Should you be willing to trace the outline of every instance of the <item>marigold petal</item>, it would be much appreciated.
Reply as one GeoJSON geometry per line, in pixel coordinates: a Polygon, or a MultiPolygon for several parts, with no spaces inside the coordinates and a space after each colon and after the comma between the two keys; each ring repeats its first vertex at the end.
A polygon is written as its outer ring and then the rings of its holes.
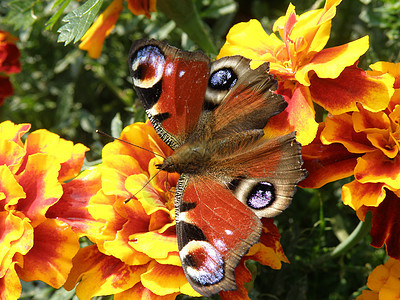
{"type": "Polygon", "coordinates": [[[104,240],[103,247],[107,254],[110,254],[120,259],[125,263],[131,265],[141,265],[146,263],[150,260],[149,256],[131,246],[131,243],[136,243],[129,237],[133,234],[140,232],[147,232],[150,217],[146,214],[141,205],[137,200],[132,199],[127,203],[117,204],[122,207],[117,209],[122,216],[124,216],[125,221],[124,222],[121,229],[115,228],[114,232],[112,231],[113,227],[109,226],[106,227],[107,231],[107,236],[103,235],[104,240]]]}
{"type": "Polygon", "coordinates": [[[123,262],[128,265],[143,265],[149,262],[151,259],[147,254],[137,250],[130,246],[133,242],[129,241],[129,233],[133,230],[127,230],[126,228],[132,227],[135,225],[134,222],[129,221],[124,224],[123,228],[116,233],[115,240],[105,241],[104,240],[103,247],[107,254],[113,255],[114,257],[118,258],[123,262]]]}
{"type": "Polygon", "coordinates": [[[130,300],[135,299],[168,300],[175,300],[177,295],[179,295],[179,293],[174,293],[162,296],[157,295],[153,293],[153,292],[146,288],[139,282],[133,287],[121,293],[115,295],[114,298],[116,300],[130,300]]]}
{"type": "Polygon", "coordinates": [[[72,149],[71,155],[69,159],[61,164],[61,167],[59,176],[59,180],[62,182],[69,180],[75,177],[80,173],[85,157],[85,153],[90,150],[90,149],[82,144],[75,144],[72,149]]]}
{"type": "Polygon", "coordinates": [[[148,271],[141,275],[141,281],[144,287],[148,288],[150,290],[155,294],[162,296],[179,292],[181,292],[191,296],[199,296],[199,294],[192,289],[186,286],[190,286],[184,274],[182,267],[167,265],[159,264],[154,261],[149,263],[148,271]],[[185,287],[185,292],[182,291],[183,287],[185,287]]]}
{"type": "Polygon", "coordinates": [[[133,157],[125,155],[116,155],[114,156],[108,156],[103,158],[102,169],[102,186],[103,192],[107,195],[113,195],[123,197],[127,199],[131,197],[131,193],[127,190],[125,186],[125,182],[130,175],[139,174],[143,173],[143,171],[140,167],[137,161],[133,157]]]}
{"type": "Polygon", "coordinates": [[[163,194],[161,194],[150,184],[148,184],[148,178],[142,174],[133,175],[128,178],[126,182],[126,186],[129,191],[135,195],[135,196],[142,205],[147,214],[150,215],[158,211],[163,211],[168,214],[170,213],[170,210],[165,206],[163,194]]]}
{"type": "Polygon", "coordinates": [[[6,165],[0,165],[0,207],[3,209],[8,211],[14,209],[14,206],[18,203],[19,199],[25,198],[26,195],[23,189],[19,184],[12,173],[6,165]]]}
{"type": "Polygon", "coordinates": [[[156,260],[158,263],[163,264],[173,265],[178,266],[182,266],[179,254],[179,252],[169,252],[167,258],[162,259],[158,258],[156,260]]]}
{"type": "Polygon", "coordinates": [[[361,103],[366,108],[371,111],[378,111],[383,110],[387,107],[391,97],[394,93],[393,86],[394,78],[387,74],[379,76],[374,76],[368,75],[365,71],[354,66],[350,66],[345,68],[338,77],[334,79],[326,78],[320,78],[315,75],[310,75],[310,81],[311,85],[310,89],[311,95],[316,103],[317,103],[333,114],[340,114],[351,111],[358,111],[356,103],[361,103]]]}
{"type": "Polygon", "coordinates": [[[79,280],[81,280],[76,289],[77,296],[82,300],[88,300],[95,296],[103,295],[116,294],[126,290],[130,288],[140,281],[140,275],[147,270],[147,265],[141,266],[129,266],[125,264],[118,259],[111,256],[105,255],[98,251],[96,245],[81,248],[73,260],[73,267],[64,286],[66,290],[71,290],[79,280]]]}
{"type": "Polygon", "coordinates": [[[379,293],[378,293],[374,291],[366,290],[362,290],[361,296],[360,294],[356,299],[357,300],[379,300],[379,293]]]}
{"type": "Polygon", "coordinates": [[[48,219],[36,227],[34,231],[34,244],[30,251],[24,257],[24,262],[23,267],[16,266],[19,277],[25,281],[40,280],[56,288],[60,288],[64,283],[72,266],[72,259],[79,249],[79,242],[78,238],[68,225],[58,220],[52,219],[48,219]]]}
{"type": "Polygon", "coordinates": [[[330,182],[347,177],[352,175],[357,162],[357,158],[359,155],[351,153],[341,144],[336,143],[327,145],[322,144],[320,138],[321,132],[324,128],[325,124],[321,123],[319,127],[318,134],[314,141],[310,144],[302,147],[302,157],[304,162],[303,166],[308,172],[308,177],[299,183],[299,186],[307,188],[318,188],[330,182]]]}
{"type": "Polygon", "coordinates": [[[328,78],[333,79],[338,78],[345,68],[353,65],[359,58],[362,55],[368,50],[369,44],[369,36],[364,37],[343,45],[331,48],[324,49],[316,53],[309,62],[298,69],[295,74],[296,79],[301,85],[309,86],[310,84],[309,72],[314,71],[319,78],[328,78]]]}
{"type": "MultiPolygon", "coordinates": [[[[152,151],[165,157],[170,156],[173,152],[173,150],[163,142],[157,134],[149,121],[145,123],[137,122],[132,124],[124,128],[119,139],[132,143],[141,147],[152,151]]],[[[152,153],[126,143],[117,140],[104,146],[102,153],[103,159],[109,156],[120,155],[126,155],[135,158],[139,164],[142,170],[147,170],[150,160],[156,156],[152,153]]]]}
{"type": "Polygon", "coordinates": [[[355,210],[360,209],[363,205],[368,206],[377,206],[385,199],[386,193],[384,188],[384,184],[368,183],[361,183],[355,180],[347,184],[343,185],[342,190],[342,197],[344,205],[348,205],[355,210]]]}
{"type": "Polygon", "coordinates": [[[56,134],[44,129],[39,129],[29,134],[25,142],[25,146],[27,154],[28,155],[39,153],[49,154],[56,157],[59,162],[63,163],[70,159],[73,147],[73,142],[61,138],[56,134]]]}
{"type": "Polygon", "coordinates": [[[14,142],[18,144],[19,146],[23,147],[23,144],[21,140],[21,137],[30,130],[31,126],[31,124],[27,123],[23,123],[17,125],[10,121],[5,121],[1,123],[0,124],[0,138],[5,140],[9,140],[14,142]]]}
{"type": "Polygon", "coordinates": [[[390,273],[388,268],[383,265],[378,265],[370,274],[367,283],[368,288],[369,288],[374,291],[379,291],[383,286],[386,282],[389,277],[390,273]]]}
{"type": "Polygon", "coordinates": [[[128,9],[135,15],[144,15],[148,18],[150,18],[150,12],[155,12],[156,10],[156,0],[128,0],[128,9]]]}
{"type": "Polygon", "coordinates": [[[288,104],[287,108],[281,113],[271,118],[268,123],[265,129],[266,131],[266,135],[283,135],[293,131],[297,131],[296,139],[303,145],[307,145],[314,139],[317,132],[318,126],[317,122],[315,120],[315,113],[308,88],[298,84],[295,85],[291,82],[280,82],[277,93],[283,96],[288,104]]]}
{"type": "Polygon", "coordinates": [[[0,299],[15,300],[19,299],[22,289],[18,276],[14,268],[15,263],[17,262],[13,262],[13,264],[8,268],[6,273],[1,277],[0,278],[0,299]]]}
{"type": "Polygon", "coordinates": [[[385,244],[388,255],[396,259],[400,259],[400,247],[399,243],[400,239],[400,228],[397,221],[398,217],[398,213],[400,210],[400,199],[397,195],[392,192],[388,190],[386,194],[386,197],[378,207],[367,208],[372,211],[372,227],[370,233],[372,240],[371,244],[373,247],[380,248],[385,244]]]}
{"type": "Polygon", "coordinates": [[[14,174],[17,172],[21,165],[23,161],[25,154],[25,149],[16,143],[12,141],[0,139],[0,165],[6,165],[14,174]]]}
{"type": "Polygon", "coordinates": [[[358,133],[354,131],[353,126],[353,117],[349,114],[334,115],[336,116],[328,115],[325,119],[325,127],[321,133],[321,140],[323,144],[341,143],[349,152],[356,153],[362,153],[374,151],[375,149],[371,144],[367,137],[365,133],[362,132],[358,133]]]}
{"type": "Polygon", "coordinates": [[[170,252],[178,252],[178,247],[177,243],[176,234],[169,232],[161,234],[156,232],[145,232],[141,233],[137,233],[130,236],[129,239],[130,240],[129,245],[138,251],[146,254],[150,257],[154,259],[163,259],[167,258],[170,252]]]}
{"type": "Polygon", "coordinates": [[[63,195],[60,200],[47,211],[46,216],[49,218],[56,218],[70,225],[73,231],[81,235],[79,236],[93,234],[100,231],[100,228],[105,225],[103,221],[95,220],[89,212],[88,208],[90,198],[96,194],[101,187],[101,177],[100,168],[96,167],[92,167],[82,172],[79,176],[63,185],[63,195]]]}
{"type": "Polygon", "coordinates": [[[60,170],[60,165],[58,161],[55,157],[40,153],[36,153],[28,157],[27,163],[25,168],[17,177],[17,181],[23,188],[26,194],[26,198],[19,200],[16,209],[24,213],[31,221],[32,226],[35,227],[46,219],[45,214],[50,206],[57,202],[61,197],[63,192],[62,187],[57,178],[60,170]]]}
{"type": "Polygon", "coordinates": [[[0,212],[0,247],[2,250],[0,254],[0,278],[4,276],[8,271],[8,269],[12,267],[13,263],[14,255],[17,253],[24,255],[32,248],[33,244],[33,229],[29,222],[27,218],[22,219],[14,214],[6,212],[0,212]]]}
{"type": "Polygon", "coordinates": [[[95,59],[99,57],[101,53],[103,45],[105,39],[110,33],[115,26],[115,24],[123,8],[122,0],[114,0],[106,9],[96,20],[85,34],[81,39],[82,42],[79,46],[80,49],[87,50],[90,57],[95,59]]]}
{"type": "Polygon", "coordinates": [[[284,47],[284,43],[274,34],[268,35],[264,30],[261,24],[258,20],[252,19],[252,20],[234,25],[229,31],[227,35],[225,44],[223,45],[217,58],[220,58],[225,56],[240,55],[253,60],[260,60],[272,62],[276,62],[275,56],[276,49],[284,47]]]}
{"type": "Polygon", "coordinates": [[[400,157],[398,156],[392,159],[390,159],[377,149],[376,151],[367,153],[363,156],[359,158],[356,166],[354,171],[355,177],[359,182],[364,183],[385,183],[390,189],[395,190],[400,189],[400,157]]]}

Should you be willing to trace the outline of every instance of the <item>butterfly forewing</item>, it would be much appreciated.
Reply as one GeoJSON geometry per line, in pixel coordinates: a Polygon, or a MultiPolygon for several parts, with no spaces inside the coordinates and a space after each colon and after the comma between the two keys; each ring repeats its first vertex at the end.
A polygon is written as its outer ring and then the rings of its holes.
{"type": "Polygon", "coordinates": [[[183,143],[183,139],[195,126],[202,111],[204,95],[206,91],[209,74],[209,58],[200,52],[188,52],[182,51],[155,40],[138,40],[131,47],[129,58],[130,71],[136,91],[153,126],[165,142],[174,149],[183,143]]]}

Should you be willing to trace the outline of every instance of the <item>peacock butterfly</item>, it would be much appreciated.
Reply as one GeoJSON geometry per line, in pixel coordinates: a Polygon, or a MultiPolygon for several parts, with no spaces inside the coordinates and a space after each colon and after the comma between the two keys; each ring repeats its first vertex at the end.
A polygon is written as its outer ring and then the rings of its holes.
{"type": "Polygon", "coordinates": [[[275,217],[289,206],[297,183],[306,177],[306,171],[301,168],[302,162],[299,143],[295,140],[295,132],[283,136],[266,138],[263,129],[271,117],[283,111],[287,105],[282,96],[275,94],[277,83],[269,73],[269,65],[265,63],[253,71],[250,67],[250,60],[240,56],[225,57],[212,62],[203,53],[183,51],[156,40],[138,40],[132,44],[129,56],[129,67],[135,90],[154,128],[163,141],[173,149],[174,153],[157,166],[161,170],[180,173],[175,193],[176,227],[180,259],[187,279],[195,290],[206,297],[219,292],[236,289],[234,271],[242,256],[247,253],[250,247],[259,241],[262,229],[261,217],[275,217]]]}

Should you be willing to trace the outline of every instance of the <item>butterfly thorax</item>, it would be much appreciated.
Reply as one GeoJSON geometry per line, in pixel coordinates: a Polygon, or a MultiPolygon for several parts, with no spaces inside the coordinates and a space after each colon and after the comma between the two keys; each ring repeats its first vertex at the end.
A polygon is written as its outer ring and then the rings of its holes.
{"type": "Polygon", "coordinates": [[[174,153],[170,156],[164,159],[163,163],[156,166],[160,169],[172,173],[176,172],[180,174],[184,173],[191,174],[202,174],[208,167],[212,157],[212,152],[207,142],[203,141],[198,141],[193,143],[185,143],[180,147],[176,149],[174,153]]]}

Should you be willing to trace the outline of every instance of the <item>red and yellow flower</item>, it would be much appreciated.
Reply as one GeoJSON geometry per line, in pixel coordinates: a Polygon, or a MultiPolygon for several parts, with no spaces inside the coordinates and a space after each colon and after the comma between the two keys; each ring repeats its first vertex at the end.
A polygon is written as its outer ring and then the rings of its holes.
{"type": "Polygon", "coordinates": [[[7,75],[20,72],[21,71],[21,67],[19,59],[20,57],[20,53],[16,45],[17,38],[13,36],[7,32],[0,30],[0,105],[2,105],[5,99],[13,94],[13,88],[8,76],[7,75]]]}
{"type": "Polygon", "coordinates": [[[371,290],[363,290],[361,295],[357,297],[357,300],[368,300],[391,299],[400,299],[400,261],[392,258],[389,258],[387,262],[383,265],[380,265],[375,268],[368,277],[367,286],[371,290]]]}
{"type": "Polygon", "coordinates": [[[63,182],[72,178],[79,173],[87,148],[81,144],[74,144],[61,138],[57,135],[44,130],[37,130],[28,135],[24,144],[20,138],[30,130],[30,124],[16,125],[9,121],[0,123],[0,245],[1,252],[0,279],[0,299],[18,299],[21,289],[19,278],[25,281],[40,280],[56,288],[63,285],[72,266],[72,259],[79,249],[79,243],[78,238],[67,224],[55,218],[48,217],[47,213],[50,207],[58,202],[63,193],[63,182]]]}
{"type": "Polygon", "coordinates": [[[336,15],[336,8],[342,0],[327,0],[324,8],[310,11],[299,16],[295,12],[295,7],[290,4],[285,16],[278,18],[273,27],[273,31],[279,33],[280,38],[274,33],[268,35],[257,20],[253,20],[233,26],[228,33],[226,43],[222,48],[218,57],[234,55],[241,55],[251,59],[253,68],[264,62],[270,62],[270,71],[280,81],[277,93],[283,95],[288,103],[287,110],[269,120],[268,129],[278,134],[282,134],[296,130],[299,142],[305,145],[311,142],[316,135],[318,125],[315,120],[314,102],[318,104],[333,114],[340,114],[345,112],[357,110],[355,102],[362,103],[369,111],[379,111],[386,107],[392,92],[391,87],[393,83],[391,76],[368,74],[356,67],[359,57],[365,53],[369,46],[368,36],[341,46],[324,49],[329,39],[332,18],[336,15]],[[288,123],[290,126],[281,126],[288,123]]]}
{"type": "MultiPolygon", "coordinates": [[[[94,244],[88,247],[80,249],[73,261],[73,267],[64,288],[71,289],[78,283],[75,291],[80,299],[89,299],[94,296],[115,294],[115,299],[173,299],[181,293],[193,296],[199,296],[186,280],[179,258],[175,227],[174,202],[174,191],[179,175],[160,172],[154,165],[161,163],[159,156],[117,140],[104,147],[102,164],[84,172],[76,179],[68,183],[66,189],[72,191],[64,194],[60,201],[54,208],[54,212],[62,213],[68,206],[81,207],[76,218],[71,210],[61,218],[72,225],[79,232],[86,235],[94,244]],[[83,219],[85,209],[90,215],[86,214],[89,226],[85,227],[83,219]],[[76,219],[83,221],[76,224],[76,219]]],[[[263,220],[264,230],[259,244],[254,245],[236,269],[236,277],[239,288],[236,292],[221,292],[221,296],[227,299],[246,299],[248,293],[242,284],[251,280],[251,275],[244,265],[244,260],[253,259],[279,270],[282,261],[287,262],[279,241],[280,236],[272,220],[263,220]]],[[[120,139],[133,143],[163,156],[169,156],[173,151],[162,142],[149,123],[136,123],[125,128],[120,139]]]]}
{"type": "Polygon", "coordinates": [[[389,255],[395,258],[400,258],[400,245],[398,239],[400,232],[400,227],[397,221],[397,213],[400,208],[400,90],[400,64],[379,62],[372,65],[369,74],[374,76],[384,74],[393,77],[395,91],[387,107],[379,111],[372,112],[364,107],[361,103],[357,104],[358,111],[336,115],[328,115],[324,123],[320,125],[320,130],[314,142],[302,149],[304,166],[310,173],[308,178],[301,183],[302,186],[317,188],[328,182],[354,175],[354,180],[343,186],[342,191],[343,202],[356,210],[359,217],[363,221],[366,212],[372,210],[373,224],[371,231],[372,245],[376,247],[382,247],[385,243],[389,255]]]}
{"type": "MultiPolygon", "coordinates": [[[[97,19],[81,39],[81,43],[78,48],[88,51],[89,56],[93,58],[97,58],[100,56],[105,39],[112,31],[123,9],[123,0],[114,0],[97,19]]],[[[156,12],[156,0],[128,0],[128,9],[135,15],[144,15],[148,18],[150,18],[150,12],[156,12]]]]}

